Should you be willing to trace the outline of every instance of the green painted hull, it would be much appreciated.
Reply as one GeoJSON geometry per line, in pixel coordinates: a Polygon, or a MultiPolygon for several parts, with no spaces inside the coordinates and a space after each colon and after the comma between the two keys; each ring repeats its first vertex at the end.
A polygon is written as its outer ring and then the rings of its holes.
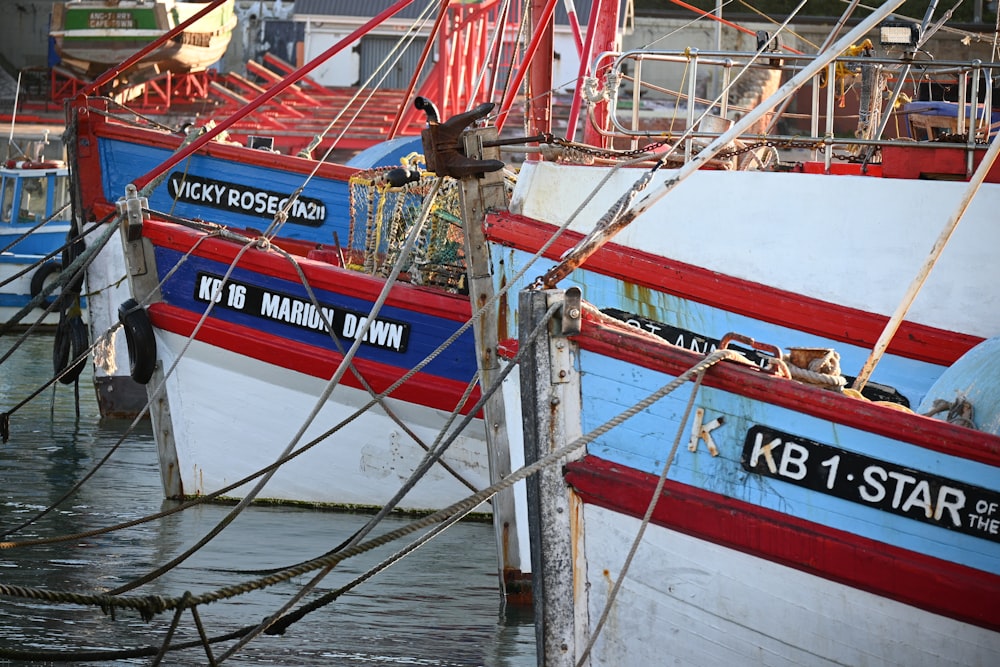
{"type": "MultiPolygon", "coordinates": [[[[176,2],[172,0],[159,0],[154,3],[122,0],[112,5],[102,0],[72,0],[54,5],[51,35],[64,65],[94,75],[120,63],[202,9],[208,2],[176,2]]],[[[228,0],[142,61],[139,66],[148,68],[156,65],[160,71],[186,72],[205,69],[220,59],[228,46],[236,21],[233,0],[228,0]]]]}

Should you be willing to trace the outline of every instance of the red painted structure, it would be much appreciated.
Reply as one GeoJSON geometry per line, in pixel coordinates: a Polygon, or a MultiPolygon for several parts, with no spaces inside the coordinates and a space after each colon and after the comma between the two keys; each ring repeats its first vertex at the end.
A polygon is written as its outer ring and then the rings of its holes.
{"type": "MultiPolygon", "coordinates": [[[[516,44],[523,15],[517,6],[506,6],[499,0],[486,0],[477,4],[444,3],[420,59],[419,68],[430,67],[419,88],[415,81],[406,89],[365,91],[354,88],[327,88],[308,76],[323,61],[348,47],[368,31],[410,4],[413,0],[400,0],[313,60],[297,68],[271,54],[264,54],[261,62],[247,61],[247,76],[211,70],[179,74],[166,72],[145,80],[124,85],[120,76],[128,71],[129,60],[91,82],[63,68],[53,67],[50,73],[50,102],[40,113],[42,117],[63,106],[63,102],[82,94],[106,94],[138,114],[188,120],[207,118],[228,120],[225,129],[235,140],[244,141],[248,135],[266,135],[274,138],[274,148],[290,154],[305,149],[321,132],[327,135],[312,150],[339,149],[355,152],[394,136],[415,136],[426,124],[425,117],[408,102],[418,94],[434,101],[444,119],[483,102],[502,102],[496,113],[499,128],[513,113],[520,117],[521,111],[515,104],[527,74],[526,65],[538,51],[552,50],[551,28],[536,33],[530,44],[516,44]],[[478,74],[487,62],[500,63],[483,79],[478,74]]],[[[537,132],[548,131],[551,121],[551,100],[546,92],[529,106],[537,132]]],[[[536,24],[551,16],[556,0],[540,0],[533,9],[536,24]]],[[[548,91],[552,86],[537,78],[530,80],[531,90],[548,91]]],[[[596,37],[588,35],[588,47],[596,37]]]]}

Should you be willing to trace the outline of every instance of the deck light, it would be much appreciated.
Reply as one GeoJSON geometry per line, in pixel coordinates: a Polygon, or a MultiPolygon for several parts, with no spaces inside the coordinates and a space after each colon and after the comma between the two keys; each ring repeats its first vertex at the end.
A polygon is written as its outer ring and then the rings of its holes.
{"type": "Polygon", "coordinates": [[[889,45],[909,46],[911,47],[916,46],[919,39],[919,29],[916,23],[904,21],[886,21],[880,25],[880,44],[884,46],[889,45]]]}

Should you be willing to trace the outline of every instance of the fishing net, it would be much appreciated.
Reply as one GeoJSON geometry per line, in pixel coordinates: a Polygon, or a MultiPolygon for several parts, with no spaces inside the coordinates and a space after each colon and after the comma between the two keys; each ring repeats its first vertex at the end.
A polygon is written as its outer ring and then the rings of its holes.
{"type": "MultiPolygon", "coordinates": [[[[400,258],[401,250],[414,224],[419,221],[424,202],[438,177],[426,172],[422,156],[411,155],[401,161],[403,168],[420,176],[402,186],[393,186],[387,177],[392,168],[376,168],[360,172],[350,179],[350,204],[351,218],[348,245],[350,252],[349,267],[374,275],[387,276],[400,258]]],[[[414,284],[435,286],[455,292],[466,292],[465,280],[464,236],[460,216],[459,183],[447,178],[440,187],[432,205],[425,227],[418,238],[411,257],[403,258],[404,277],[414,284]]]]}

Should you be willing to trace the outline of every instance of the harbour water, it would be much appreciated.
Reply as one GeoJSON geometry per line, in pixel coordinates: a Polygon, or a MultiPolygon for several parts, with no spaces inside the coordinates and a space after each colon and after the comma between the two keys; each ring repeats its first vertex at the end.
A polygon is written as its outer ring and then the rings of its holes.
{"type": "MultiPolygon", "coordinates": [[[[49,389],[10,415],[10,440],[0,447],[0,541],[15,542],[62,536],[79,536],[50,544],[0,549],[0,584],[90,595],[118,588],[164,565],[191,547],[231,511],[229,505],[203,505],[113,533],[83,536],[79,534],[145,517],[176,505],[162,498],[155,448],[148,420],[129,433],[129,422],[100,421],[88,369],[80,378],[78,417],[72,385],[49,389]],[[78,483],[93,472],[77,491],[61,500],[78,483]]],[[[503,607],[497,588],[496,555],[489,523],[461,522],[391,567],[289,626],[284,635],[260,635],[222,663],[229,665],[401,665],[525,667],[536,663],[531,610],[503,607]]],[[[322,555],[349,537],[367,521],[368,515],[319,511],[294,507],[252,506],[194,556],[128,595],[181,596],[186,590],[196,595],[259,579],[262,571],[280,568],[322,555]]],[[[74,664],[151,664],[153,655],[139,655],[142,649],[157,651],[170,630],[174,612],[161,613],[148,622],[129,609],[107,616],[99,607],[0,596],[0,665],[53,664],[46,658],[35,663],[6,659],[2,651],[58,652],[62,660],[76,657],[74,664]],[[108,652],[99,659],[85,659],[97,651],[108,652]]],[[[307,573],[272,587],[197,607],[207,637],[222,636],[256,624],[271,615],[314,578],[307,573]]],[[[35,334],[0,365],[0,411],[9,411],[51,376],[52,336],[35,334]]],[[[412,537],[339,564],[304,601],[346,585],[404,546],[412,537]]],[[[161,665],[209,665],[204,647],[168,653],[161,665]]],[[[199,635],[193,615],[186,611],[179,619],[173,642],[197,642],[199,635]]],[[[409,519],[392,516],[371,533],[372,538],[406,524],[409,519]]],[[[0,338],[0,356],[6,354],[18,337],[11,333],[0,338]]],[[[211,645],[216,659],[234,644],[232,640],[211,645]]]]}

